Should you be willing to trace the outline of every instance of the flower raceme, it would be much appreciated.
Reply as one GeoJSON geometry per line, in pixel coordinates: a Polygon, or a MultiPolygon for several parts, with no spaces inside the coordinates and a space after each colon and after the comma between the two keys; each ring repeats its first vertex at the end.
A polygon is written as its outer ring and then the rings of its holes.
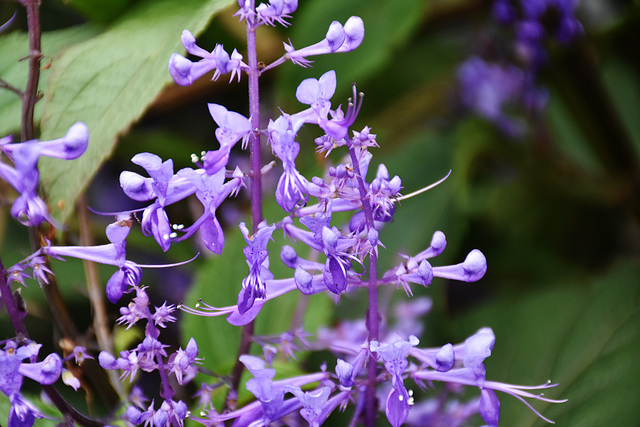
{"type": "MultiPolygon", "coordinates": [[[[238,142],[266,135],[273,153],[283,166],[275,192],[276,201],[284,211],[282,220],[255,222],[253,232],[243,222],[239,225],[246,244],[243,251],[249,270],[241,284],[236,306],[218,307],[200,301],[195,308],[179,305],[180,310],[203,316],[226,316],[229,323],[239,326],[253,322],[266,302],[290,292],[338,296],[365,287],[373,295],[383,285],[401,286],[411,296],[411,283],[429,287],[434,277],[473,283],[484,276],[488,263],[481,251],[473,249],[460,264],[432,267],[430,260],[445,251],[446,238],[443,232],[435,232],[428,248],[414,256],[404,256],[402,263],[379,276],[377,272],[378,249],[383,246],[378,229],[392,222],[401,195],[402,181],[383,165],[378,165],[375,176],[366,178],[372,159],[371,149],[378,146],[375,135],[367,125],[359,133],[352,130],[362,105],[362,95],[355,90],[345,109],[330,105],[337,86],[336,71],[328,71],[318,78],[302,80],[296,91],[297,100],[305,105],[301,111],[270,119],[266,131],[251,124],[257,105],[249,118],[217,104],[209,104],[209,112],[217,125],[216,138],[220,147],[193,159],[203,165],[198,169],[186,168],[174,174],[172,164],[146,152],[133,161],[147,171],[148,177],[129,172],[121,176],[122,187],[131,198],[152,203],[143,212],[143,230],[155,238],[164,250],[200,230],[206,246],[215,253],[221,252],[225,237],[215,214],[223,200],[239,191],[245,175],[254,179],[258,169],[246,173],[229,167],[230,152],[238,142]],[[344,161],[329,165],[324,176],[307,179],[296,167],[297,156],[306,146],[297,139],[303,125],[317,126],[322,135],[315,139],[318,152],[328,155],[342,146],[349,152],[344,161]],[[203,206],[206,213],[178,236],[163,210],[166,206],[194,194],[203,206]],[[269,244],[275,230],[282,230],[285,237],[315,252],[306,259],[289,246],[282,248],[281,259],[292,271],[291,277],[276,280],[269,269],[269,244]],[[335,223],[338,211],[347,221],[342,227],[335,223]]],[[[436,349],[420,349],[415,335],[405,341],[381,322],[379,332],[372,333],[379,306],[371,301],[368,321],[356,321],[353,328],[323,332],[313,344],[290,330],[284,334],[299,337],[294,345],[289,338],[277,342],[254,335],[253,341],[263,346],[266,360],[244,354],[238,359],[253,375],[245,386],[257,399],[243,407],[218,414],[206,396],[213,387],[203,388],[201,396],[208,412],[195,419],[205,425],[217,425],[233,419],[235,425],[264,425],[274,422],[286,423],[296,412],[312,426],[322,424],[335,409],[357,401],[355,417],[371,417],[371,388],[373,382],[386,388],[385,415],[394,427],[409,421],[414,396],[404,383],[440,381],[477,387],[481,396],[469,404],[469,414],[480,413],[488,425],[496,425],[500,411],[495,389],[522,397],[540,398],[526,393],[523,388],[486,381],[484,361],[491,353],[495,340],[492,331],[485,327],[459,345],[448,344],[436,349]],[[333,374],[323,366],[320,372],[277,380],[271,362],[278,351],[292,357],[296,348],[332,351],[340,356],[333,374]],[[384,364],[386,374],[370,368],[375,362],[384,364]]],[[[354,16],[344,23],[332,22],[323,41],[298,49],[287,43],[283,57],[260,69],[250,69],[235,50],[230,56],[220,44],[210,52],[198,47],[192,34],[185,30],[181,40],[188,53],[201,59],[195,63],[176,53],[169,62],[169,70],[177,84],[186,85],[213,70],[213,80],[226,73],[239,80],[241,71],[260,74],[289,60],[302,67],[309,66],[311,56],[354,50],[364,38],[364,23],[354,16]]],[[[198,361],[195,343],[169,357],[165,345],[158,340],[158,329],[171,313],[166,306],[156,326],[149,313],[139,308],[141,287],[134,285],[137,296],[119,321],[130,326],[136,319],[147,319],[145,339],[135,348],[116,356],[101,354],[101,364],[110,369],[120,369],[131,378],[140,370],[168,370],[180,383],[191,377],[198,361]]],[[[261,25],[288,25],[298,1],[275,0],[255,6],[255,2],[240,0],[238,15],[250,32],[261,25]]],[[[173,418],[181,424],[182,406],[173,400],[173,394],[163,391],[161,407],[134,405],[127,410],[128,420],[134,423],[157,424],[173,418]]],[[[250,81],[250,91],[257,91],[250,81]]]]}

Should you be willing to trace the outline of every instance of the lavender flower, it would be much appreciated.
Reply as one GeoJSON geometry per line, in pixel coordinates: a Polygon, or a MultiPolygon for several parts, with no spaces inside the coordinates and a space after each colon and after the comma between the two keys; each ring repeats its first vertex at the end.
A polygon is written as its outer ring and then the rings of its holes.
{"type": "Polygon", "coordinates": [[[315,44],[296,50],[292,44],[284,44],[286,52],[285,58],[290,60],[296,64],[307,68],[311,62],[305,58],[312,56],[341,52],[348,52],[357,48],[361,43],[364,37],[364,24],[361,18],[356,16],[352,16],[345,22],[344,26],[336,20],[332,22],[323,40],[315,44]]]}
{"type": "Polygon", "coordinates": [[[407,356],[411,347],[418,345],[419,341],[415,336],[410,336],[409,341],[399,340],[392,343],[383,343],[381,344],[377,341],[371,341],[370,346],[370,350],[377,353],[383,360],[387,371],[392,377],[392,389],[387,398],[385,412],[390,423],[395,427],[402,425],[406,420],[409,412],[410,402],[408,392],[404,385],[402,376],[408,365],[407,356]]]}
{"type": "Polygon", "coordinates": [[[106,286],[107,297],[112,303],[116,303],[124,293],[128,292],[140,283],[143,268],[161,268],[182,265],[186,262],[161,265],[144,265],[133,262],[126,259],[126,238],[130,230],[132,223],[129,215],[121,215],[116,222],[109,225],[106,231],[107,237],[111,243],[105,245],[84,247],[80,246],[48,246],[41,249],[45,254],[56,257],[63,257],[68,256],[118,267],[117,271],[111,276],[106,286]]]}
{"type": "Polygon", "coordinates": [[[506,113],[509,107],[518,107],[523,110],[538,113],[543,109],[547,97],[546,92],[535,87],[532,75],[525,71],[513,65],[502,66],[496,63],[487,62],[478,57],[471,57],[457,69],[457,77],[460,87],[462,102],[465,107],[491,122],[508,135],[515,137],[522,135],[525,126],[522,120],[506,113]]]}
{"type": "Polygon", "coordinates": [[[87,147],[89,134],[86,125],[78,121],[71,127],[63,138],[40,142],[34,140],[21,143],[11,143],[11,137],[0,138],[0,148],[14,163],[14,168],[0,161],[0,177],[9,183],[20,194],[13,203],[11,211],[12,216],[26,226],[37,226],[45,221],[58,228],[62,226],[50,215],[47,205],[38,195],[39,173],[37,166],[40,156],[46,156],[69,160],[75,159],[84,153],[87,147]]]}
{"type": "Polygon", "coordinates": [[[213,80],[217,80],[218,76],[231,72],[230,82],[236,76],[239,82],[240,76],[242,71],[246,71],[250,68],[242,61],[242,56],[235,49],[230,56],[224,49],[223,46],[218,44],[211,53],[196,45],[195,37],[188,30],[184,30],[182,34],[181,40],[184,47],[189,54],[202,58],[201,60],[195,63],[181,55],[176,53],[172,55],[169,61],[169,72],[176,83],[183,86],[190,85],[196,80],[214,69],[213,80]]]}
{"type": "Polygon", "coordinates": [[[11,404],[11,409],[8,422],[8,426],[25,426],[30,427],[36,419],[45,417],[37,408],[23,398],[20,392],[24,376],[44,385],[51,385],[59,378],[62,371],[62,359],[55,353],[48,355],[42,362],[34,363],[24,363],[23,360],[28,359],[34,360],[37,356],[41,345],[33,342],[19,347],[15,341],[9,339],[5,344],[4,350],[0,350],[0,390],[9,397],[11,404]]]}
{"type": "Polygon", "coordinates": [[[242,289],[238,298],[238,309],[241,315],[252,307],[256,298],[265,298],[266,294],[266,281],[273,279],[273,275],[268,269],[269,265],[267,245],[276,226],[268,226],[264,220],[258,227],[258,231],[251,236],[244,222],[239,225],[247,245],[243,251],[250,269],[249,274],[242,282],[242,289]]]}

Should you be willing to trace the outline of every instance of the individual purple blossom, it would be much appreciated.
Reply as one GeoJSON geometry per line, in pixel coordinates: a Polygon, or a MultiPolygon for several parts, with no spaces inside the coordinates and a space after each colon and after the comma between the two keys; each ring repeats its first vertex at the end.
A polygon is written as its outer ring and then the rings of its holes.
{"type": "Polygon", "coordinates": [[[269,4],[262,3],[258,6],[257,6],[255,11],[259,21],[271,26],[275,26],[275,22],[276,22],[286,27],[290,24],[285,19],[290,18],[292,13],[297,9],[298,4],[298,0],[269,0],[269,4]]]}
{"type": "Polygon", "coordinates": [[[141,225],[143,235],[152,236],[165,252],[169,249],[171,242],[171,227],[167,214],[163,208],[194,193],[195,188],[187,182],[178,178],[173,172],[173,164],[172,160],[163,161],[159,156],[151,153],[139,153],[132,158],[132,162],[141,166],[148,172],[149,178],[144,177],[136,173],[128,171],[122,172],[120,176],[120,185],[127,196],[137,201],[147,201],[154,200],[154,202],[143,210],[141,225]]]}
{"type": "Polygon", "coordinates": [[[224,106],[212,103],[209,103],[208,106],[210,114],[218,126],[215,132],[216,137],[221,146],[227,146],[232,147],[238,140],[243,139],[243,147],[247,145],[250,131],[251,131],[251,121],[239,113],[227,110],[224,106]]]}
{"type": "Polygon", "coordinates": [[[177,53],[172,54],[169,63],[169,72],[175,82],[179,85],[185,86],[190,85],[205,74],[215,69],[213,80],[216,80],[221,74],[231,73],[230,81],[237,77],[238,81],[240,80],[240,75],[242,71],[248,71],[249,67],[242,61],[242,56],[235,49],[230,56],[224,49],[222,45],[217,44],[211,53],[197,46],[195,38],[191,32],[185,29],[182,33],[181,40],[184,47],[189,54],[202,58],[198,62],[194,62],[177,53]]]}
{"type": "Polygon", "coordinates": [[[331,413],[340,405],[346,402],[351,394],[347,391],[342,391],[330,399],[331,390],[331,386],[324,386],[315,390],[309,391],[302,391],[298,385],[289,385],[286,390],[293,394],[298,399],[302,406],[300,413],[303,418],[308,422],[310,427],[316,427],[322,425],[331,413]]]}
{"type": "Polygon", "coordinates": [[[285,211],[290,212],[296,208],[299,204],[306,204],[309,197],[307,189],[308,183],[307,179],[297,171],[295,161],[300,149],[299,143],[295,141],[295,132],[289,117],[282,115],[275,121],[269,122],[269,135],[273,151],[281,160],[283,164],[283,173],[278,182],[276,192],[276,201],[285,211]]]}
{"type": "Polygon", "coordinates": [[[311,62],[305,58],[312,56],[341,52],[348,52],[357,48],[361,43],[364,37],[364,24],[361,18],[356,16],[352,16],[345,22],[344,27],[338,20],[331,23],[324,39],[319,42],[301,49],[296,50],[292,44],[284,44],[286,52],[285,58],[303,67],[308,67],[311,62]]]}
{"type": "Polygon", "coordinates": [[[208,249],[217,254],[220,254],[224,246],[224,236],[222,228],[216,215],[217,209],[226,198],[231,195],[238,192],[242,184],[242,179],[237,177],[225,182],[225,170],[221,169],[213,174],[206,173],[202,170],[195,170],[186,168],[179,171],[178,175],[188,181],[194,186],[196,196],[202,205],[204,210],[202,216],[195,221],[191,226],[181,230],[184,234],[181,236],[172,238],[175,242],[184,240],[199,230],[203,242],[208,249]]]}
{"type": "Polygon", "coordinates": [[[14,163],[13,167],[0,161],[0,177],[6,181],[20,193],[14,202],[11,209],[11,215],[25,225],[30,226],[36,226],[45,221],[60,229],[60,225],[50,214],[47,205],[38,195],[39,173],[37,165],[41,155],[68,160],[76,159],[86,150],[89,134],[85,123],[76,122],[68,131],[64,137],[55,140],[39,142],[35,140],[19,143],[11,143],[11,137],[0,138],[0,148],[14,163]]]}
{"type": "Polygon", "coordinates": [[[29,260],[27,265],[32,268],[33,278],[37,279],[40,284],[49,284],[49,275],[53,275],[53,273],[48,267],[44,257],[42,256],[35,256],[29,260]]]}
{"type": "Polygon", "coordinates": [[[192,336],[188,343],[185,350],[179,349],[175,353],[170,356],[168,364],[171,373],[174,373],[179,384],[185,384],[195,377],[198,371],[194,364],[200,363],[202,359],[198,357],[198,348],[195,340],[192,336]]]}
{"type": "Polygon", "coordinates": [[[265,362],[255,356],[243,355],[239,359],[251,373],[255,377],[247,381],[246,388],[262,403],[263,416],[267,423],[276,419],[278,412],[284,404],[284,387],[273,384],[273,378],[275,375],[275,370],[265,367],[265,362]]]}
{"type": "Polygon", "coordinates": [[[269,265],[267,245],[276,226],[267,226],[266,221],[264,221],[258,225],[258,230],[255,234],[251,235],[244,222],[239,225],[247,245],[243,250],[249,269],[249,273],[242,283],[242,289],[238,297],[238,309],[240,314],[243,314],[253,306],[255,299],[262,299],[266,297],[266,281],[273,279],[273,274],[268,270],[269,265]]]}
{"type": "Polygon", "coordinates": [[[402,285],[408,295],[413,295],[409,283],[415,283],[424,286],[428,286],[434,277],[439,277],[447,279],[468,282],[475,282],[482,278],[486,272],[487,268],[487,263],[486,258],[482,252],[476,249],[472,250],[467,256],[463,262],[455,265],[431,267],[433,266],[426,260],[442,253],[446,246],[446,238],[443,232],[437,231],[433,235],[430,247],[413,257],[401,255],[407,260],[395,268],[384,273],[380,283],[396,283],[398,286],[402,285]]]}
{"type": "Polygon", "coordinates": [[[116,303],[124,293],[128,292],[140,282],[142,275],[142,268],[161,268],[181,265],[186,262],[173,264],[157,265],[144,265],[133,262],[126,259],[126,238],[130,230],[132,223],[129,215],[120,215],[117,221],[109,225],[106,230],[107,237],[111,243],[98,246],[48,246],[42,248],[43,253],[56,257],[72,257],[118,267],[118,269],[107,282],[106,289],[107,297],[112,303],[116,303]]]}
{"type": "MultiPolygon", "coordinates": [[[[488,425],[497,427],[500,410],[500,404],[494,392],[499,391],[510,394],[524,403],[538,416],[547,422],[552,423],[532,407],[524,398],[528,398],[553,403],[560,403],[567,400],[559,400],[549,399],[541,395],[532,394],[529,390],[542,390],[557,386],[549,382],[545,384],[536,386],[519,386],[486,380],[486,369],[484,365],[485,359],[491,355],[495,342],[495,335],[490,328],[485,327],[479,330],[462,344],[454,345],[453,349],[455,360],[455,366],[448,370],[439,370],[419,369],[409,375],[417,381],[441,381],[453,384],[472,386],[480,388],[481,392],[478,410],[488,425]]],[[[441,352],[441,361],[451,356],[442,357],[442,353],[449,353],[450,349],[446,346],[436,352],[432,350],[411,349],[410,354],[429,366],[434,366],[433,355],[441,352]]]]}
{"type": "Polygon", "coordinates": [[[5,344],[4,350],[0,350],[0,390],[9,397],[11,408],[8,425],[13,427],[32,426],[36,419],[45,417],[37,408],[23,398],[20,392],[24,376],[44,385],[53,384],[60,376],[62,372],[62,359],[55,353],[49,354],[42,362],[32,363],[24,363],[25,359],[35,359],[41,346],[33,342],[18,347],[17,343],[9,339],[5,344]]]}
{"type": "Polygon", "coordinates": [[[299,102],[310,106],[310,109],[303,111],[292,116],[291,120],[295,127],[293,128],[299,128],[299,122],[320,124],[319,123],[327,119],[331,106],[330,98],[334,95],[336,87],[336,74],[334,70],[330,70],[323,74],[319,79],[309,78],[302,81],[298,86],[296,92],[296,97],[299,102]]]}
{"type": "Polygon", "coordinates": [[[377,353],[383,360],[386,370],[392,377],[392,389],[387,398],[385,412],[390,423],[395,427],[402,425],[406,421],[409,411],[410,405],[410,401],[408,392],[404,386],[402,376],[408,365],[407,355],[412,347],[418,345],[419,341],[415,336],[411,336],[408,341],[399,339],[392,343],[380,343],[377,341],[371,341],[370,346],[370,350],[377,353]]]}

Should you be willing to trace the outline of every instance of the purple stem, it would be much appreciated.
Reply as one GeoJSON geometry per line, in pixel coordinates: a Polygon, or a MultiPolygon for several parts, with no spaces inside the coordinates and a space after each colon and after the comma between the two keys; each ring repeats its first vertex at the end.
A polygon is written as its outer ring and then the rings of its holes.
{"type": "Polygon", "coordinates": [[[20,0],[21,4],[26,8],[27,16],[29,43],[29,68],[26,88],[22,95],[22,101],[21,140],[24,142],[34,138],[34,113],[35,105],[38,100],[37,90],[40,76],[40,64],[42,56],[41,49],[41,33],[39,9],[40,5],[40,0],[20,0]]]}
{"type": "MultiPolygon", "coordinates": [[[[372,250],[369,255],[368,296],[369,307],[367,313],[366,325],[369,332],[369,342],[379,339],[379,328],[380,320],[378,303],[377,280],[377,254],[372,250]]],[[[373,353],[370,353],[367,368],[367,387],[365,393],[365,425],[372,427],[376,425],[377,413],[376,397],[377,377],[377,361],[373,353]]],[[[355,149],[352,145],[350,140],[347,138],[347,144],[358,183],[358,188],[367,225],[368,230],[374,229],[374,223],[372,210],[367,196],[367,192],[363,178],[360,173],[359,162],[356,155],[355,149]]]]}
{"type": "MultiPolygon", "coordinates": [[[[165,367],[163,358],[161,354],[156,354],[156,358],[158,365],[158,371],[161,379],[162,389],[160,394],[163,399],[168,402],[172,402],[175,393],[170,383],[165,367]]],[[[151,319],[146,319],[150,322],[154,320],[151,319]]]]}
{"type": "MultiPolygon", "coordinates": [[[[252,233],[257,233],[259,223],[264,219],[262,215],[261,152],[259,90],[259,79],[260,71],[258,67],[255,22],[247,17],[246,22],[247,52],[249,70],[248,75],[249,109],[252,130],[249,143],[250,155],[250,190],[252,225],[252,233]]],[[[227,398],[226,406],[230,409],[234,409],[241,377],[245,365],[239,359],[241,355],[249,353],[251,342],[254,332],[254,321],[242,327],[241,340],[231,378],[231,386],[227,398]]],[[[255,6],[255,0],[249,0],[249,6],[252,10],[255,6]]]]}

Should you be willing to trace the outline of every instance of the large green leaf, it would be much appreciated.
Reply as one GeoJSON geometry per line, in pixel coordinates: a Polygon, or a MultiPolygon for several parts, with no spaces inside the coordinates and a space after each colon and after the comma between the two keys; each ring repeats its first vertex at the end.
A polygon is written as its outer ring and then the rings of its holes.
{"type": "MultiPolygon", "coordinates": [[[[491,326],[496,334],[496,345],[492,355],[487,361],[487,378],[519,384],[540,384],[549,379],[560,386],[545,392],[546,397],[568,399],[564,404],[533,404],[546,416],[560,425],[572,426],[637,425],[640,420],[640,408],[637,404],[637,385],[640,380],[640,366],[637,361],[640,350],[640,289],[638,285],[640,266],[636,263],[619,264],[607,275],[578,283],[559,283],[554,287],[547,287],[543,292],[533,293],[518,301],[504,300],[478,310],[463,320],[468,333],[482,326],[491,326]]],[[[502,403],[501,425],[516,426],[547,425],[518,401],[507,396],[499,396],[502,403]]]]}
{"type": "MultiPolygon", "coordinates": [[[[28,61],[23,60],[28,54],[28,37],[26,33],[16,31],[0,37],[0,78],[19,89],[24,90],[26,86],[28,70],[28,61]]],[[[39,93],[48,93],[47,83],[51,69],[45,66],[64,49],[74,44],[84,41],[98,33],[98,28],[91,25],[83,25],[62,30],[46,32],[42,35],[43,68],[39,82],[39,93]]],[[[21,106],[21,98],[14,93],[7,90],[0,90],[0,135],[5,136],[12,132],[20,130],[21,106]]],[[[37,123],[40,119],[43,108],[43,103],[36,103],[35,117],[37,123]]]]}
{"type": "Polygon", "coordinates": [[[111,153],[120,135],[126,132],[133,123],[137,121],[171,79],[166,66],[172,52],[183,51],[180,41],[180,34],[185,27],[196,34],[204,28],[215,13],[232,2],[228,0],[186,0],[178,2],[171,0],[152,0],[140,3],[105,32],[100,35],[67,50],[55,59],[49,84],[49,93],[45,101],[45,109],[42,120],[42,139],[61,137],[74,122],[82,121],[90,128],[90,142],[86,153],[78,159],[71,162],[42,159],[40,166],[42,184],[48,194],[55,215],[64,220],[71,211],[78,195],[86,186],[101,164],[111,153]]]}
{"type": "Polygon", "coordinates": [[[336,55],[325,55],[309,58],[314,61],[313,68],[306,69],[290,65],[282,69],[279,80],[280,88],[287,93],[295,93],[295,88],[304,78],[311,77],[317,78],[328,69],[336,70],[338,78],[338,94],[350,92],[350,82],[359,81],[369,78],[384,65],[415,29],[423,16],[427,4],[421,0],[404,0],[401,7],[395,2],[384,0],[360,0],[346,2],[342,0],[323,0],[304,3],[292,20],[291,40],[296,48],[302,48],[307,45],[318,42],[324,38],[327,30],[332,21],[337,20],[343,23],[352,15],[358,15],[363,19],[365,26],[365,37],[360,47],[352,52],[336,55]]]}

